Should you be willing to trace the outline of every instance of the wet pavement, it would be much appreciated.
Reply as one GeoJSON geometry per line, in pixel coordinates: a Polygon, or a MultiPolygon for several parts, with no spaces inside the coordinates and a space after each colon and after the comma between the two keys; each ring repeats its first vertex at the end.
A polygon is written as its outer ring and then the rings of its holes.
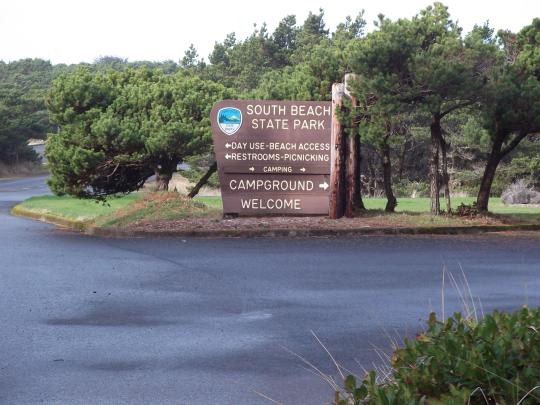
{"type": "MultiPolygon", "coordinates": [[[[516,309],[525,304],[540,306],[540,237],[536,234],[468,236],[406,237],[372,236],[353,239],[254,239],[250,240],[102,239],[59,230],[54,226],[8,215],[11,206],[22,199],[47,192],[43,177],[0,182],[0,404],[270,404],[255,392],[259,392],[285,404],[321,404],[333,400],[332,390],[290,351],[304,357],[324,371],[336,375],[332,362],[310,332],[314,331],[341,364],[356,373],[381,362],[374,347],[389,349],[389,340],[417,334],[430,310],[440,311],[442,269],[445,265],[456,277],[464,270],[479,311],[516,309]]],[[[446,314],[461,308],[457,292],[446,285],[446,314]]]]}

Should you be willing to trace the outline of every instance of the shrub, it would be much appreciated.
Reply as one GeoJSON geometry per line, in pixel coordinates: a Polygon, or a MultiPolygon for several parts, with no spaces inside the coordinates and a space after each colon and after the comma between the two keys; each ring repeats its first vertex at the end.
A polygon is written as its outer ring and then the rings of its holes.
{"type": "Polygon", "coordinates": [[[462,203],[457,207],[456,212],[457,215],[463,217],[476,217],[479,213],[476,202],[471,203],[473,204],[468,204],[462,203]]]}
{"type": "Polygon", "coordinates": [[[369,373],[358,387],[354,376],[348,376],[345,381],[345,399],[336,394],[336,402],[340,405],[414,405],[418,404],[435,405],[517,405],[531,405],[540,403],[540,389],[534,390],[540,384],[540,309],[531,310],[526,307],[514,313],[495,312],[478,322],[464,318],[458,313],[444,322],[437,320],[434,314],[430,314],[427,330],[412,340],[405,340],[404,347],[396,350],[391,359],[392,372],[390,378],[382,382],[378,380],[376,372],[369,373]]]}

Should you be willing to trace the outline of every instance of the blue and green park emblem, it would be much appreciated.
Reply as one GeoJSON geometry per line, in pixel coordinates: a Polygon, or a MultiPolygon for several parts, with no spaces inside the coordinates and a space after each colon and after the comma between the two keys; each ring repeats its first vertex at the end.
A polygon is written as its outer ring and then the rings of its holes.
{"type": "Polygon", "coordinates": [[[237,132],[240,128],[242,124],[242,114],[240,110],[236,108],[231,107],[227,107],[219,110],[217,115],[217,119],[219,127],[221,131],[228,135],[232,135],[237,132]]]}

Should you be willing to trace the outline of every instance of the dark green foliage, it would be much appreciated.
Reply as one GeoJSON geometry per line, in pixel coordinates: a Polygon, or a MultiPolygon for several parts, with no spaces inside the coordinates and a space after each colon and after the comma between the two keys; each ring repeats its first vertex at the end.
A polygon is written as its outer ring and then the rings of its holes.
{"type": "Polygon", "coordinates": [[[395,144],[396,128],[405,125],[409,127],[418,125],[425,120],[423,125],[430,129],[431,142],[429,156],[432,205],[432,213],[439,214],[439,191],[441,183],[445,186],[449,206],[449,187],[447,183],[447,159],[448,145],[442,125],[450,115],[479,101],[481,91],[486,85],[492,66],[500,60],[496,46],[488,27],[475,28],[466,38],[462,37],[460,27],[451,20],[447,8],[439,2],[423,10],[411,20],[405,19],[393,21],[380,15],[376,30],[368,34],[365,39],[351,44],[349,48],[351,68],[359,77],[351,86],[351,91],[359,100],[358,110],[364,125],[362,133],[364,140],[379,149],[392,140],[395,144]]]}
{"type": "Polygon", "coordinates": [[[312,48],[320,43],[324,39],[328,37],[329,32],[326,28],[324,20],[324,11],[320,8],[318,14],[310,12],[296,36],[296,43],[297,51],[293,56],[295,63],[299,63],[305,60],[309,55],[312,48]]]}
{"type": "Polygon", "coordinates": [[[506,143],[510,143],[514,139],[522,134],[537,133],[540,127],[540,78],[532,74],[524,65],[530,62],[524,59],[521,65],[512,65],[496,75],[487,94],[488,102],[484,103],[486,110],[484,114],[486,128],[492,137],[496,138],[498,133],[503,134],[506,143]]]}
{"type": "MultiPolygon", "coordinates": [[[[346,22],[339,25],[337,30],[331,38],[328,37],[328,31],[324,29],[323,13],[322,9],[318,15],[310,13],[303,27],[290,32],[290,36],[296,38],[292,50],[285,44],[286,48],[280,48],[275,52],[287,53],[289,57],[285,65],[268,71],[260,77],[257,88],[247,92],[252,97],[266,99],[291,100],[330,100],[332,84],[342,81],[349,64],[348,45],[362,36],[365,23],[361,13],[354,19],[347,17],[346,22]]],[[[273,36],[274,40],[282,35],[277,29],[273,36]]],[[[280,40],[279,44],[285,42],[280,40]]]]}
{"type": "Polygon", "coordinates": [[[330,98],[331,83],[341,81],[348,65],[345,60],[344,50],[349,42],[358,38],[362,35],[365,24],[361,14],[354,19],[348,17],[345,23],[340,25],[334,36],[330,39],[329,30],[325,27],[323,9],[316,14],[312,12],[301,26],[296,26],[296,16],[286,16],[271,35],[267,30],[266,24],[256,27],[251,35],[243,41],[239,41],[233,33],[229,34],[222,43],[216,42],[213,51],[209,57],[210,63],[206,73],[210,78],[233,88],[249,97],[285,99],[326,100],[330,98]]]}
{"type": "Polygon", "coordinates": [[[345,22],[341,23],[336,27],[336,31],[332,35],[332,39],[339,41],[346,41],[354,39],[358,39],[362,38],[366,24],[366,20],[364,18],[364,9],[353,19],[351,16],[347,16],[345,22]]]}
{"type": "Polygon", "coordinates": [[[272,36],[272,40],[276,49],[275,53],[276,65],[279,67],[283,67],[289,64],[290,57],[296,49],[297,45],[297,36],[299,29],[296,25],[296,17],[293,15],[288,15],[280,21],[272,36]]]}
{"type": "Polygon", "coordinates": [[[286,100],[331,100],[331,87],[333,83],[340,81],[345,73],[345,64],[343,58],[343,52],[328,39],[313,48],[311,54],[304,62],[293,67],[289,67],[279,70],[272,70],[261,77],[257,89],[249,94],[256,98],[286,100]]]}
{"type": "Polygon", "coordinates": [[[67,194],[83,197],[102,198],[110,194],[130,192],[140,188],[149,176],[155,173],[158,181],[165,188],[178,164],[186,157],[208,151],[211,145],[210,110],[214,102],[232,96],[223,86],[187,74],[165,75],[160,69],[127,69],[121,72],[113,71],[94,73],[82,67],[73,73],[63,74],[54,82],[47,101],[52,120],[60,126],[58,133],[50,135],[46,151],[51,171],[50,187],[57,195],[67,194]]]}
{"type": "Polygon", "coordinates": [[[181,59],[180,64],[184,69],[197,71],[201,71],[205,66],[204,60],[200,59],[197,51],[193,44],[191,44],[184,54],[184,57],[181,59]]]}
{"type": "Polygon", "coordinates": [[[259,28],[255,27],[253,33],[243,41],[237,42],[234,33],[228,35],[226,39],[221,43],[216,43],[213,51],[209,58],[211,64],[207,73],[212,80],[218,81],[241,92],[245,92],[257,87],[261,76],[265,73],[283,64],[283,53],[280,53],[275,43],[269,35],[265,23],[259,28]]]}
{"type": "Polygon", "coordinates": [[[104,71],[111,70],[115,70],[119,71],[124,70],[128,68],[128,60],[123,58],[112,56],[104,56],[97,58],[94,62],[92,66],[95,70],[104,71]]]}
{"type": "Polygon", "coordinates": [[[379,381],[375,372],[370,372],[359,385],[354,377],[348,376],[344,383],[347,399],[339,400],[339,405],[407,405],[452,405],[516,405],[520,400],[522,405],[540,404],[540,392],[532,390],[540,383],[540,309],[524,308],[514,313],[495,312],[478,322],[464,318],[458,313],[444,322],[437,320],[434,314],[430,315],[426,331],[412,340],[405,340],[404,347],[396,350],[392,357],[392,373],[390,380],[379,381]]]}
{"type": "Polygon", "coordinates": [[[74,67],[80,66],[84,66],[93,71],[101,71],[105,72],[109,70],[122,71],[131,68],[140,68],[144,67],[150,69],[158,68],[167,74],[173,74],[179,70],[179,66],[173,61],[169,60],[161,62],[141,61],[137,61],[131,62],[126,59],[114,56],[103,56],[98,58],[91,64],[85,64],[83,63],[74,67]]]}
{"type": "Polygon", "coordinates": [[[25,161],[33,161],[37,159],[37,155],[27,145],[27,141],[31,138],[45,139],[46,134],[52,128],[48,120],[43,97],[53,77],[53,67],[50,62],[39,59],[26,59],[6,64],[0,61],[0,163],[9,164],[15,164],[25,161]]]}
{"type": "Polygon", "coordinates": [[[499,33],[506,55],[506,63],[493,73],[483,97],[482,109],[485,127],[490,136],[490,152],[487,160],[478,195],[478,206],[481,211],[487,211],[491,185],[494,180],[497,167],[526,137],[532,138],[540,132],[540,45],[538,39],[540,35],[540,18],[535,18],[530,26],[526,27],[517,35],[506,32],[499,33]]]}
{"type": "Polygon", "coordinates": [[[527,153],[521,152],[509,162],[509,164],[502,169],[506,175],[506,179],[505,183],[508,184],[518,179],[525,179],[535,187],[540,188],[540,142],[536,141],[531,143],[523,142],[526,144],[519,148],[527,153]],[[527,149],[527,144],[531,146],[527,149]]]}

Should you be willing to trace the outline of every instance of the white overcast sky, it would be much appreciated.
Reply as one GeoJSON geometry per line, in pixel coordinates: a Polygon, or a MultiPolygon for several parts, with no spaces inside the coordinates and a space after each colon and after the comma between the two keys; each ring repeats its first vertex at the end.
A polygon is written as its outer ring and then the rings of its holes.
{"type": "MultiPolygon", "coordinates": [[[[229,0],[218,1],[200,0],[22,0],[0,0],[0,60],[9,61],[27,57],[47,59],[54,63],[77,63],[82,61],[91,62],[99,56],[118,56],[131,60],[180,60],[188,46],[193,43],[201,56],[208,57],[216,40],[222,41],[227,33],[235,32],[238,38],[243,38],[252,32],[254,23],[267,22],[270,32],[283,17],[289,14],[295,14],[300,25],[310,11],[317,12],[320,6],[325,10],[325,21],[331,30],[348,15],[356,16],[361,9],[366,9],[365,17],[370,24],[380,12],[391,18],[410,17],[432,2],[419,0],[403,0],[399,1],[379,0],[350,1],[340,0],[229,0]]],[[[531,22],[534,17],[540,17],[540,0],[445,0],[444,4],[448,6],[453,19],[458,20],[466,32],[476,24],[489,20],[492,27],[517,30],[531,22]]]]}

